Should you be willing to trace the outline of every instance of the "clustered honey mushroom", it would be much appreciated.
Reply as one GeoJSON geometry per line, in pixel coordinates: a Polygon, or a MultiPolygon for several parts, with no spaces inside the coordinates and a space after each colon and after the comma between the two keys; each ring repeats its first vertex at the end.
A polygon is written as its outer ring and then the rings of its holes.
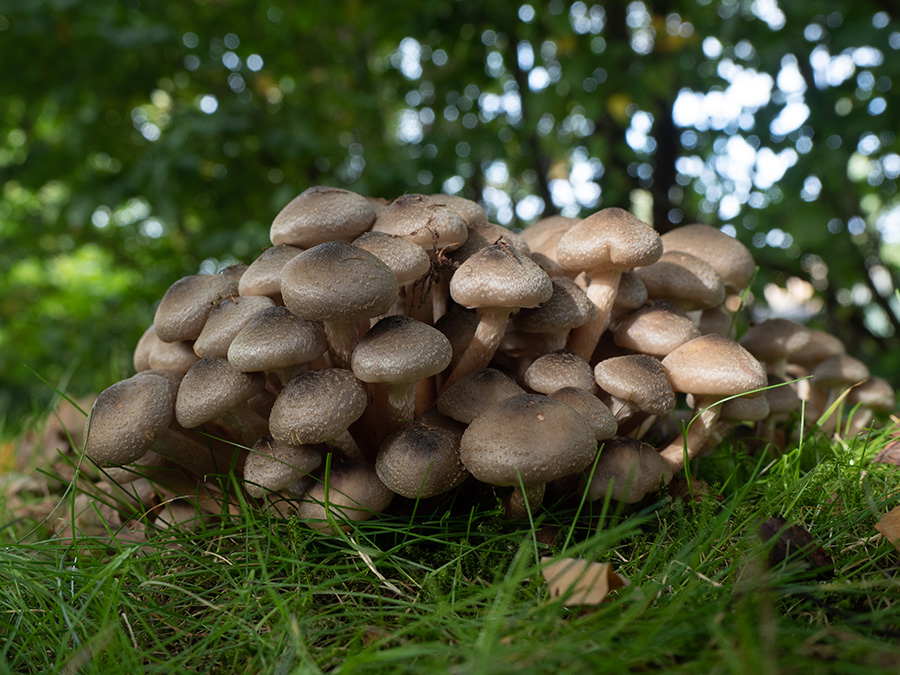
{"type": "MultiPolygon", "coordinates": [[[[385,511],[394,497],[427,498],[451,492],[469,479],[499,487],[507,517],[522,517],[540,507],[546,492],[635,502],[669,482],[677,471],[744,420],[756,424],[756,434],[769,442],[802,400],[812,421],[852,386],[847,402],[858,410],[842,431],[856,433],[894,405],[894,392],[830,335],[779,318],[760,322],[735,341],[733,311],[755,268],[751,254],[740,242],[707,225],[685,225],[661,236],[625,210],[608,207],[582,220],[552,216],[517,234],[490,222],[476,202],[449,195],[405,195],[389,202],[319,185],[300,194],[275,217],[270,230],[272,245],[248,265],[235,265],[218,274],[188,276],[171,284],[133,355],[137,374],[102,391],[88,417],[85,453],[106,471],[105,481],[165,485],[169,475],[218,492],[213,476],[235,474],[251,502],[305,519],[312,527],[328,531],[385,511]]],[[[140,490],[152,510],[154,490],[140,490]]]]}

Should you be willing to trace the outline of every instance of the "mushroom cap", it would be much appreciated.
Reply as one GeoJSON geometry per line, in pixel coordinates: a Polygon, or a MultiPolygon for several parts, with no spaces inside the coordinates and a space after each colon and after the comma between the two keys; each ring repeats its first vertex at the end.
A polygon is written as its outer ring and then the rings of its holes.
{"type": "Polygon", "coordinates": [[[515,250],[522,255],[529,257],[531,253],[528,246],[521,237],[507,228],[499,225],[483,221],[467,225],[468,232],[466,241],[458,248],[452,251],[448,257],[455,262],[461,264],[475,253],[489,245],[501,243],[515,250]]]}
{"type": "Polygon", "coordinates": [[[435,328],[445,335],[451,344],[453,355],[451,362],[451,367],[455,364],[466,350],[475,335],[480,319],[476,311],[463,308],[453,302],[447,312],[440,317],[435,323],[435,328]]]}
{"type": "Polygon", "coordinates": [[[650,226],[623,209],[615,207],[603,209],[574,225],[560,238],[557,249],[557,261],[566,270],[589,270],[601,268],[625,270],[634,267],[650,265],[659,259],[663,251],[660,235],[650,226]]]}
{"type": "Polygon", "coordinates": [[[645,412],[654,415],[664,415],[675,407],[674,393],[661,363],[653,357],[641,354],[609,358],[598,362],[594,368],[594,379],[601,389],[621,400],[629,402],[645,412]]]}
{"type": "Polygon", "coordinates": [[[384,262],[391,270],[400,286],[404,285],[422,277],[430,270],[431,262],[427,253],[422,247],[408,239],[380,232],[365,232],[353,241],[353,245],[371,253],[384,262]]]}
{"type": "Polygon", "coordinates": [[[475,417],[488,407],[514,395],[526,393],[512,378],[497,370],[489,368],[474,371],[448,387],[438,399],[437,406],[440,413],[465,424],[471,423],[475,417]]]}
{"type": "Polygon", "coordinates": [[[232,366],[225,358],[210,357],[201,359],[186,373],[179,388],[175,404],[175,415],[179,424],[186,428],[193,428],[213,419],[240,405],[263,390],[265,386],[265,375],[259,372],[245,373],[232,366]]]}
{"type": "Polygon", "coordinates": [[[644,282],[649,298],[667,300],[687,311],[701,310],[719,305],[725,300],[725,289],[720,278],[712,266],[694,255],[680,251],[665,251],[656,263],[635,269],[634,273],[644,282]]]}
{"type": "Polygon", "coordinates": [[[201,274],[184,277],[172,284],[166,291],[157,308],[153,324],[157,335],[163,342],[173,342],[197,339],[213,306],[223,299],[238,293],[238,282],[226,276],[215,274],[201,274]]]}
{"type": "Polygon", "coordinates": [[[307,445],[301,446],[293,446],[277,442],[270,436],[264,436],[255,443],[244,464],[243,475],[246,490],[252,497],[261,498],[269,492],[282,490],[294,484],[305,475],[316,470],[322,464],[322,451],[320,447],[307,445]]]}
{"type": "Polygon", "coordinates": [[[166,431],[174,420],[175,401],[178,388],[177,381],[152,371],[143,371],[129,378],[116,383],[101,392],[93,404],[85,425],[85,454],[101,466],[119,466],[139,460],[166,431]]]}
{"type": "Polygon", "coordinates": [[[241,296],[266,296],[278,301],[281,297],[281,270],[287,262],[304,250],[294,246],[283,244],[271,247],[263,251],[250,265],[239,281],[239,292],[241,296]]]}
{"type": "Polygon", "coordinates": [[[852,406],[858,404],[879,412],[892,412],[896,406],[895,392],[892,386],[884,379],[880,377],[871,377],[851,390],[847,398],[847,403],[852,406]]]}
{"type": "Polygon", "coordinates": [[[546,354],[536,359],[526,370],[523,377],[525,385],[537,393],[549,394],[561,388],[570,386],[577,387],[592,393],[595,385],[593,374],[591,367],[586,361],[571,351],[565,350],[558,350],[546,354]]]}
{"type": "Polygon", "coordinates": [[[656,357],[662,357],[686,342],[700,336],[700,332],[688,316],[675,306],[663,300],[658,300],[640,309],[621,321],[614,330],[614,340],[617,345],[656,357]]]}
{"type": "Polygon", "coordinates": [[[417,244],[427,251],[438,249],[454,250],[465,242],[468,233],[465,220],[454,209],[436,202],[426,195],[416,194],[405,194],[391,202],[378,217],[371,228],[373,232],[380,232],[406,238],[417,244]]]}
{"type": "Polygon", "coordinates": [[[766,387],[767,382],[764,368],[747,350],[729,338],[716,334],[710,334],[688,341],[663,358],[662,363],[674,390],[702,396],[716,396],[727,397],[766,387]]]}
{"type": "Polygon", "coordinates": [[[133,365],[136,372],[148,370],[151,368],[149,361],[150,354],[153,348],[157,343],[161,342],[155,332],[154,326],[151,324],[144,332],[138,342],[133,353],[133,365]]]}
{"type": "Polygon", "coordinates": [[[467,469],[480,481],[500,486],[513,486],[523,484],[545,483],[584,469],[595,456],[597,443],[594,434],[582,417],[568,405],[542,395],[521,394],[506,399],[486,409],[473,420],[463,435],[460,446],[460,456],[467,469]]]}
{"type": "Polygon", "coordinates": [[[309,444],[323,443],[337,437],[362,415],[368,402],[366,390],[349,369],[328,368],[299,374],[290,380],[279,394],[272,408],[269,421],[271,435],[278,441],[297,446],[309,444]]]}
{"type": "Polygon", "coordinates": [[[840,339],[833,335],[822,330],[810,329],[809,334],[809,340],[804,349],[795,353],[791,356],[790,361],[810,371],[828,357],[846,353],[846,347],[840,339]]]}
{"type": "Polygon", "coordinates": [[[537,307],[531,308],[524,308],[513,317],[513,324],[518,330],[527,333],[565,331],[589,323],[597,318],[596,307],[584,291],[567,277],[551,277],[552,294],[549,299],[537,307]]]}
{"type": "Polygon", "coordinates": [[[576,218],[555,215],[541,219],[524,229],[520,236],[534,253],[541,253],[554,263],[558,264],[557,251],[558,242],[565,233],[580,221],[576,218]]]}
{"type": "Polygon", "coordinates": [[[368,229],[375,220],[375,212],[371,205],[364,197],[343,189],[324,186],[315,186],[309,188],[293,199],[277,214],[270,228],[270,239],[275,246],[285,244],[303,248],[310,248],[327,241],[338,240],[349,241],[368,229]]]}
{"type": "Polygon", "coordinates": [[[627,437],[617,437],[606,441],[601,450],[597,464],[588,486],[588,500],[595,501],[609,495],[618,502],[635,503],[671,480],[673,475],[670,464],[649,444],[627,437]]]}
{"type": "Polygon", "coordinates": [[[313,529],[324,532],[333,532],[326,508],[326,504],[340,530],[347,531],[350,527],[345,521],[360,522],[368,519],[387,508],[395,495],[377,476],[374,466],[360,463],[341,463],[335,462],[330,465],[329,476],[315,483],[308,491],[297,506],[297,515],[313,529]]]}
{"type": "Polygon", "coordinates": [[[200,358],[193,349],[194,342],[190,340],[171,342],[164,342],[158,339],[151,349],[148,358],[149,369],[160,370],[169,370],[176,371],[182,374],[186,373],[200,358]]]}
{"type": "Polygon", "coordinates": [[[767,380],[768,388],[765,390],[764,395],[768,401],[771,414],[783,414],[792,412],[800,408],[800,400],[793,386],[789,385],[786,380],[777,375],[771,374],[767,374],[767,380]]]}
{"type": "Polygon", "coordinates": [[[450,282],[450,292],[454,301],[465,307],[509,307],[514,308],[535,307],[549,300],[552,295],[553,287],[547,274],[529,258],[502,244],[496,244],[484,248],[473,255],[454,272],[450,282]]]}
{"type": "Polygon", "coordinates": [[[275,306],[261,311],[244,326],[229,346],[227,354],[229,362],[237,369],[246,372],[270,370],[289,367],[309,362],[324,354],[327,349],[327,344],[322,324],[297,317],[285,307],[275,306]]]}
{"type": "Polygon", "coordinates": [[[459,457],[459,438],[446,429],[419,423],[413,423],[388,437],[382,444],[375,461],[375,470],[382,482],[395,493],[408,498],[426,498],[444,493],[458,486],[467,478],[468,474],[459,457]]]}
{"type": "Polygon", "coordinates": [[[479,204],[472,200],[456,195],[442,193],[432,194],[427,196],[432,203],[450,208],[461,216],[467,225],[483,222],[487,222],[487,215],[479,204]]]}
{"type": "Polygon", "coordinates": [[[724,402],[721,407],[719,417],[724,420],[741,421],[757,421],[762,420],[769,416],[771,410],[768,398],[764,395],[757,395],[753,396],[742,396],[730,399],[724,402]]]}
{"type": "Polygon", "coordinates": [[[381,318],[358,343],[351,356],[351,367],[357,378],[365,382],[384,382],[390,384],[415,382],[432,376],[444,370],[450,362],[452,354],[450,342],[441,332],[429,325],[406,316],[398,315],[381,318]]]}
{"type": "Polygon", "coordinates": [[[616,419],[608,407],[592,393],[581,388],[569,386],[561,388],[549,394],[550,398],[564,403],[580,414],[594,434],[596,440],[600,441],[614,436],[618,427],[616,419]]]}
{"type": "Polygon", "coordinates": [[[626,270],[621,275],[614,302],[614,313],[620,314],[637,310],[646,304],[649,298],[647,288],[641,280],[634,270],[626,270]]]}
{"type": "Polygon", "coordinates": [[[763,362],[771,362],[790,357],[803,351],[810,341],[810,330],[804,325],[783,318],[773,318],[751,325],[738,342],[759,360],[763,362]]]}
{"type": "Polygon", "coordinates": [[[212,308],[202,331],[194,343],[193,347],[196,354],[201,357],[226,357],[231,343],[246,324],[263,310],[274,306],[273,300],[269,297],[261,296],[233,297],[224,299],[212,308]]]}
{"type": "Polygon", "coordinates": [[[728,291],[740,291],[746,287],[755,271],[756,265],[750,252],[741,242],[712,226],[701,224],[690,224],[675,228],[661,236],[665,251],[682,251],[702,259],[715,269],[728,291]]]}
{"type": "Polygon", "coordinates": [[[870,375],[868,367],[860,360],[846,354],[837,354],[824,359],[812,372],[812,383],[825,389],[844,387],[867,380],[870,375]]]}
{"type": "Polygon", "coordinates": [[[388,266],[372,254],[345,242],[329,241],[302,252],[286,263],[282,270],[282,293],[285,305],[294,314],[308,320],[342,322],[353,322],[387,313],[399,295],[399,288],[395,277],[388,266]]]}

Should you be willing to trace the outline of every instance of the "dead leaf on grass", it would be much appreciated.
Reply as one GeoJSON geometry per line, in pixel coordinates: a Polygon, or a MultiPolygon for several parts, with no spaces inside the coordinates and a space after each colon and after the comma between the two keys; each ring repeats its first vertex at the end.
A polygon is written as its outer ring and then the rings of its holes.
{"type": "Polygon", "coordinates": [[[779,517],[771,517],[761,523],[759,527],[759,532],[762,539],[767,542],[774,540],[769,556],[769,564],[774,567],[786,562],[802,562],[807,564],[818,577],[828,578],[832,576],[834,565],[833,559],[806,529],[798,525],[788,525],[786,519],[779,517]]]}
{"type": "Polygon", "coordinates": [[[900,440],[895,440],[888,443],[873,459],[873,463],[878,463],[891,464],[895,466],[900,466],[900,440]]]}
{"type": "Polygon", "coordinates": [[[876,523],[875,528],[896,547],[900,550],[900,506],[893,509],[882,516],[878,523],[876,523]]]}
{"type": "Polygon", "coordinates": [[[584,559],[562,558],[552,562],[550,557],[544,557],[540,559],[543,565],[542,574],[550,589],[552,598],[562,598],[565,606],[588,605],[598,605],[606,599],[609,593],[624,587],[630,584],[625,578],[613,571],[610,563],[590,562],[584,559]]]}

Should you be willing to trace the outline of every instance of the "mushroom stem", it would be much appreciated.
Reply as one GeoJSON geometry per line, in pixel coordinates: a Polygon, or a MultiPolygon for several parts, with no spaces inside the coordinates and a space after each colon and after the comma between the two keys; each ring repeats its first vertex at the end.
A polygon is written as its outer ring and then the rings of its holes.
{"type": "Polygon", "coordinates": [[[470,373],[487,367],[501,341],[506,328],[511,309],[507,307],[483,307],[478,309],[480,320],[470,344],[443,385],[441,393],[458,380],[470,373]]]}
{"type": "Polygon", "coordinates": [[[597,319],[590,323],[574,328],[570,334],[567,348],[589,362],[599,340],[609,324],[610,317],[622,272],[622,269],[594,270],[589,276],[589,282],[585,292],[596,307],[598,314],[597,319]]]}
{"type": "Polygon", "coordinates": [[[334,438],[325,442],[329,448],[337,450],[343,458],[352,461],[357,461],[366,463],[370,463],[361,450],[359,446],[348,430],[344,430],[343,432],[334,438]]]}
{"type": "Polygon", "coordinates": [[[719,417],[721,406],[716,397],[708,398],[698,397],[694,411],[694,416],[688,427],[686,438],[683,434],[673,440],[664,448],[660,451],[660,455],[668,461],[674,473],[679,471],[702,451],[719,417]]]}
{"type": "Polygon", "coordinates": [[[262,437],[269,433],[268,424],[267,420],[249,408],[244,406],[238,406],[222,414],[221,420],[237,431],[241,442],[246,446],[250,447],[254,444],[262,437]]]}
{"type": "Polygon", "coordinates": [[[529,514],[535,514],[540,507],[542,503],[546,487],[545,483],[530,485],[524,485],[524,492],[521,485],[514,486],[513,492],[504,497],[503,501],[504,511],[504,518],[509,519],[518,519],[527,518],[529,514]]]}
{"type": "Polygon", "coordinates": [[[333,357],[336,367],[341,368],[350,368],[351,358],[352,353],[358,342],[358,333],[355,321],[347,322],[325,321],[324,326],[326,337],[329,347],[329,351],[333,357]]]}
{"type": "Polygon", "coordinates": [[[387,384],[387,414],[388,418],[387,429],[388,434],[398,430],[414,419],[415,415],[415,408],[416,382],[405,383],[387,384]]]}

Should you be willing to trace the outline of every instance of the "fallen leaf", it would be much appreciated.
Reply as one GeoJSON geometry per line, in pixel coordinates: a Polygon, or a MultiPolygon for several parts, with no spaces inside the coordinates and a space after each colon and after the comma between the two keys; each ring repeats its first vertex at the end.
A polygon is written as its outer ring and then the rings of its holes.
{"type": "Polygon", "coordinates": [[[628,585],[628,580],[613,571],[610,563],[590,562],[584,559],[564,558],[551,562],[552,558],[545,557],[540,559],[543,565],[542,574],[549,587],[552,598],[562,598],[565,606],[586,605],[597,605],[604,601],[609,593],[628,585]]]}
{"type": "Polygon", "coordinates": [[[763,541],[770,542],[774,540],[769,556],[770,566],[775,567],[785,562],[805,562],[818,577],[829,577],[833,574],[834,563],[832,558],[818,543],[807,530],[798,525],[787,525],[787,521],[780,517],[772,517],[762,522],[759,527],[759,532],[763,541]]]}
{"type": "Polygon", "coordinates": [[[900,506],[893,509],[882,516],[878,523],[876,523],[875,528],[896,547],[900,550],[900,506]]]}
{"type": "Polygon", "coordinates": [[[900,466],[900,440],[894,440],[887,444],[878,455],[873,458],[872,463],[878,463],[891,464],[896,466],[900,466]]]}

